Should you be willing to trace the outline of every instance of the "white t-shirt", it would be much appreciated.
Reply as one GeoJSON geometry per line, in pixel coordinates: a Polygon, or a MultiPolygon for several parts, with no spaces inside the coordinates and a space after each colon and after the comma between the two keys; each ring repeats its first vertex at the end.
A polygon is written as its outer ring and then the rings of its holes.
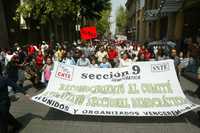
{"type": "Polygon", "coordinates": [[[96,54],[96,55],[98,62],[102,62],[102,59],[107,56],[107,52],[106,51],[100,52],[102,51],[98,51],[96,54]]]}
{"type": "Polygon", "coordinates": [[[127,67],[132,65],[133,63],[134,62],[130,59],[126,59],[126,60],[120,58],[120,63],[119,67],[127,67]]]}
{"type": "Polygon", "coordinates": [[[5,65],[9,64],[7,63],[10,62],[12,58],[15,54],[14,52],[12,55],[10,55],[6,53],[5,60],[5,65]]]}

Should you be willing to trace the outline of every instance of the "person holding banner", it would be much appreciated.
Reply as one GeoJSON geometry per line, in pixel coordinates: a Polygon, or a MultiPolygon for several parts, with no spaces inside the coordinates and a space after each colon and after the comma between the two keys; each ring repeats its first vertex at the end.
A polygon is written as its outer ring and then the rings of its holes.
{"type": "Polygon", "coordinates": [[[9,112],[10,106],[10,100],[8,94],[8,88],[7,90],[8,86],[9,86],[13,87],[14,91],[18,91],[21,92],[29,98],[31,97],[27,94],[26,93],[24,89],[23,90],[20,86],[16,86],[18,85],[12,81],[1,76],[0,77],[0,133],[8,133],[8,124],[10,124],[14,127],[13,130],[14,133],[18,131],[22,128],[22,124],[17,121],[9,112]]]}
{"type": "Polygon", "coordinates": [[[62,59],[62,63],[66,64],[67,65],[75,65],[76,64],[74,59],[69,51],[64,55],[63,61],[62,59]]]}
{"type": "Polygon", "coordinates": [[[132,65],[133,61],[132,61],[127,53],[128,52],[126,52],[122,54],[122,58],[120,58],[119,68],[120,67],[127,67],[131,65],[132,65]]]}
{"type": "Polygon", "coordinates": [[[77,66],[84,67],[89,67],[90,65],[91,64],[89,59],[87,58],[86,57],[84,53],[83,52],[80,58],[79,58],[77,62],[77,66]]]}
{"type": "Polygon", "coordinates": [[[96,58],[92,58],[91,61],[90,68],[98,68],[99,67],[97,63],[96,62],[96,58]]]}
{"type": "Polygon", "coordinates": [[[101,68],[112,68],[111,64],[108,62],[106,57],[105,56],[102,60],[102,64],[101,62],[99,66],[101,68]]]}
{"type": "Polygon", "coordinates": [[[44,80],[46,87],[48,83],[51,76],[51,73],[53,69],[53,62],[51,57],[47,57],[46,62],[47,63],[43,66],[42,71],[43,69],[43,74],[42,74],[44,77],[43,76],[44,80]]]}

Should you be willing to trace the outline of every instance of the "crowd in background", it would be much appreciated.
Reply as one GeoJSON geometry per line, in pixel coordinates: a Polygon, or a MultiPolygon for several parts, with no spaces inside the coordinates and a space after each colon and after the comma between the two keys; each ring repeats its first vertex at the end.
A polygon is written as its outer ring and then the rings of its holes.
{"type": "Polygon", "coordinates": [[[156,61],[168,59],[173,59],[177,72],[178,76],[183,68],[191,66],[191,70],[197,71],[197,67],[195,70],[193,64],[197,64],[200,52],[200,40],[198,37],[196,43],[192,42],[191,38],[188,38],[183,42],[187,44],[187,52],[185,49],[178,52],[175,47],[170,46],[166,43],[161,45],[149,45],[148,43],[142,44],[134,42],[122,41],[115,40],[109,41],[95,41],[83,44],[63,45],[58,43],[54,46],[51,45],[43,41],[39,44],[34,44],[32,43],[22,47],[16,43],[13,48],[9,49],[0,49],[0,74],[8,77],[8,78],[22,86],[25,79],[29,79],[36,85],[42,82],[46,85],[50,79],[51,73],[53,69],[53,65],[54,61],[58,61],[63,63],[67,65],[76,65],[81,67],[100,68],[114,68],[125,67],[130,65],[137,61],[156,61]]]}

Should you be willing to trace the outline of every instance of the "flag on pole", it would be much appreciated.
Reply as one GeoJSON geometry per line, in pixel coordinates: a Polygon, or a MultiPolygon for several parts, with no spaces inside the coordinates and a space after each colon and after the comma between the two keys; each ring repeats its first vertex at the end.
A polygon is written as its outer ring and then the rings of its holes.
{"type": "Polygon", "coordinates": [[[97,37],[97,34],[96,27],[82,27],[80,30],[81,38],[84,40],[89,40],[97,37]]]}

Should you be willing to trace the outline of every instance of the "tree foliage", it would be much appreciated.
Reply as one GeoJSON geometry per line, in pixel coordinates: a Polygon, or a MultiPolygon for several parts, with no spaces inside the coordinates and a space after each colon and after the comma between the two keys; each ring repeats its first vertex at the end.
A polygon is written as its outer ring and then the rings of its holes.
{"type": "Polygon", "coordinates": [[[98,33],[101,33],[99,34],[104,35],[108,30],[109,32],[110,27],[109,16],[110,18],[111,10],[105,10],[103,11],[102,11],[100,15],[101,15],[101,19],[97,22],[97,29],[98,33]]]}
{"type": "Polygon", "coordinates": [[[24,3],[18,6],[17,10],[16,11],[16,15],[15,19],[18,20],[19,20],[21,14],[22,15],[24,19],[28,19],[37,20],[41,23],[46,23],[49,17],[50,18],[61,18],[66,15],[77,15],[77,13],[79,9],[79,0],[24,0],[24,3]]]}
{"type": "Polygon", "coordinates": [[[86,17],[87,18],[93,18],[100,19],[102,14],[101,15],[102,11],[106,10],[110,10],[111,8],[111,0],[81,0],[80,11],[81,15],[86,17]]]}
{"type": "Polygon", "coordinates": [[[22,0],[24,1],[22,5],[19,5],[16,11],[16,15],[15,20],[19,20],[20,19],[20,15],[22,15],[24,19],[30,19],[37,20],[41,23],[46,23],[49,17],[50,18],[61,18],[66,15],[75,16],[76,16],[79,11],[81,15],[86,17],[89,18],[95,18],[100,19],[101,17],[101,12],[104,10],[111,9],[111,0],[22,0]]]}
{"type": "Polygon", "coordinates": [[[124,33],[126,28],[127,22],[127,13],[124,7],[122,6],[120,6],[117,11],[116,18],[116,32],[119,33],[124,33]]]}

